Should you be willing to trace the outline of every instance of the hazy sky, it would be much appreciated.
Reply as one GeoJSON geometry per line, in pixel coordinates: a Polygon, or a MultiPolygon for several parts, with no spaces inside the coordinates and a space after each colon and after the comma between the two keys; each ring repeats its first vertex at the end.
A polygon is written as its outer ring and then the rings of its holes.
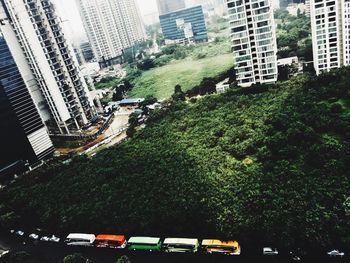
{"type": "MultiPolygon", "coordinates": [[[[86,37],[80,17],[76,4],[74,0],[51,0],[56,4],[57,10],[59,14],[63,21],[63,25],[66,33],[68,34],[68,38],[73,42],[77,42],[79,43],[81,39],[86,39],[86,37]]],[[[144,16],[152,13],[157,12],[156,0],[136,0],[140,10],[142,16],[144,16]]]]}

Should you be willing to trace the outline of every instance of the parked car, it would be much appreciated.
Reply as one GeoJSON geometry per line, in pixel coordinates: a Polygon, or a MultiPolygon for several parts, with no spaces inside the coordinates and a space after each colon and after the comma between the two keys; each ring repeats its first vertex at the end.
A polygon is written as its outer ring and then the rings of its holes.
{"type": "Polygon", "coordinates": [[[333,257],[342,257],[346,254],[343,252],[338,251],[340,250],[335,249],[333,250],[332,250],[328,252],[327,251],[328,256],[333,257]]]}
{"type": "Polygon", "coordinates": [[[19,230],[10,230],[11,233],[19,237],[23,237],[25,233],[23,232],[25,231],[19,230]]]}
{"type": "Polygon", "coordinates": [[[291,258],[292,261],[300,261],[307,256],[307,252],[301,248],[297,248],[289,252],[289,254],[291,258]]]}
{"type": "Polygon", "coordinates": [[[301,261],[301,257],[296,253],[292,251],[290,252],[291,260],[294,261],[301,261]]]}
{"type": "Polygon", "coordinates": [[[40,239],[40,241],[47,242],[49,242],[50,237],[46,236],[42,236],[40,239]]]}
{"type": "Polygon", "coordinates": [[[59,243],[60,242],[60,238],[55,236],[56,235],[52,235],[49,239],[50,242],[59,243]]]}
{"type": "Polygon", "coordinates": [[[0,250],[0,258],[9,253],[10,251],[9,250],[3,251],[5,250],[0,250]]]}
{"type": "Polygon", "coordinates": [[[263,250],[263,255],[265,255],[272,256],[277,255],[279,254],[277,249],[275,248],[268,247],[264,247],[263,250]]]}
{"type": "Polygon", "coordinates": [[[33,240],[39,240],[39,236],[40,235],[33,233],[29,235],[29,238],[33,240]]]}
{"type": "Polygon", "coordinates": [[[40,241],[47,242],[52,242],[56,243],[60,242],[60,238],[55,236],[56,235],[51,235],[53,236],[42,236],[40,239],[40,241]]]}

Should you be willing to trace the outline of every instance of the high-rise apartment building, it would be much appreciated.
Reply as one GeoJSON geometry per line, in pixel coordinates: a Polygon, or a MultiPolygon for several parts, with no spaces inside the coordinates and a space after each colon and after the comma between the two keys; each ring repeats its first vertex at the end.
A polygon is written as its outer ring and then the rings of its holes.
{"type": "Polygon", "coordinates": [[[76,0],[80,10],[81,17],[93,51],[95,58],[100,62],[101,66],[106,66],[120,62],[123,50],[132,46],[138,41],[143,40],[145,37],[144,29],[138,8],[134,0],[76,0]]]}
{"type": "Polygon", "coordinates": [[[157,3],[159,15],[163,15],[172,12],[182,9],[186,8],[185,0],[157,0],[157,3]]]}
{"type": "MultiPolygon", "coordinates": [[[[8,168],[17,163],[32,165],[49,156],[54,152],[54,148],[49,136],[47,129],[44,125],[38,109],[33,101],[31,93],[21,75],[7,43],[0,31],[0,136],[1,140],[0,155],[0,176],[8,168]]],[[[4,22],[0,20],[0,24],[4,22]]]]}
{"type": "Polygon", "coordinates": [[[314,63],[316,73],[319,74],[323,71],[328,71],[331,69],[341,67],[341,66],[350,64],[350,0],[310,0],[310,9],[312,32],[314,63]]]}
{"type": "Polygon", "coordinates": [[[59,19],[55,14],[54,7],[50,0],[0,0],[0,18],[1,20],[0,29],[8,45],[20,72],[32,95],[35,104],[39,110],[42,119],[52,132],[63,133],[71,133],[79,130],[81,126],[87,123],[94,113],[93,104],[89,97],[86,84],[80,76],[72,55],[72,49],[67,44],[61,28],[59,19]]]}
{"type": "Polygon", "coordinates": [[[237,81],[240,86],[249,86],[256,83],[274,83],[277,79],[278,74],[277,67],[277,47],[273,15],[273,11],[269,0],[257,1],[259,0],[227,0],[228,9],[230,20],[232,47],[236,65],[237,81]]]}

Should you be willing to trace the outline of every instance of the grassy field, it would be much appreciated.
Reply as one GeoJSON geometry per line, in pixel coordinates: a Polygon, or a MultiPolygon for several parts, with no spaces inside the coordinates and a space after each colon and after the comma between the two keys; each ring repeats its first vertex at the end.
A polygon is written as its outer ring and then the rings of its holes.
{"type": "Polygon", "coordinates": [[[158,68],[153,69],[143,73],[141,77],[137,78],[134,83],[135,85],[133,89],[130,93],[130,97],[145,97],[148,95],[152,95],[160,99],[163,98],[169,98],[173,93],[175,85],[180,84],[183,90],[185,91],[200,83],[203,78],[208,77],[213,77],[233,66],[233,58],[232,54],[224,54],[222,55],[196,60],[189,58],[179,61],[175,61],[168,65],[158,68]]]}

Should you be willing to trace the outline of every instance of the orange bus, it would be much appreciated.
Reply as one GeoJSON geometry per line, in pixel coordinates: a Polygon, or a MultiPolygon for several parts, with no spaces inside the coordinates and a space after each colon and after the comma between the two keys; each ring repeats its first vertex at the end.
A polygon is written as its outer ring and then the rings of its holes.
{"type": "Polygon", "coordinates": [[[99,234],[101,235],[97,235],[95,241],[94,240],[94,244],[96,247],[115,248],[125,248],[127,243],[126,240],[125,236],[121,235],[113,235],[99,234]]]}

